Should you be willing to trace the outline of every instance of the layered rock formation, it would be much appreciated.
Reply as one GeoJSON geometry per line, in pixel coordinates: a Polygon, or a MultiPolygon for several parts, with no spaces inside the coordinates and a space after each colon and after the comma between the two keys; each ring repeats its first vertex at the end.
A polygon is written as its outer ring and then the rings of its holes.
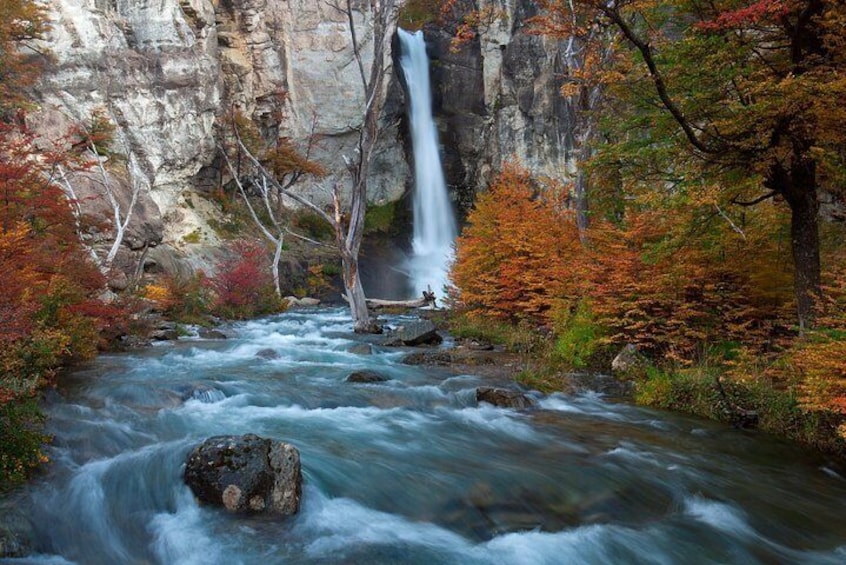
{"type": "MultiPolygon", "coordinates": [[[[208,221],[219,212],[199,195],[223,181],[216,159],[216,129],[229,109],[235,107],[254,119],[268,136],[287,135],[299,141],[314,133],[321,141],[314,156],[333,173],[323,182],[326,187],[345,175],[342,156],[352,153],[363,110],[363,96],[345,15],[325,3],[312,0],[57,0],[49,4],[52,29],[46,44],[56,59],[38,90],[45,113],[84,123],[96,109],[102,112],[118,126],[113,152],[136,155],[140,170],[128,171],[128,176],[142,176],[151,187],[144,217],[136,221],[150,246],[163,242],[179,249],[187,235],[194,234],[211,249],[219,242],[208,221]]],[[[379,202],[396,199],[405,191],[408,173],[401,145],[397,140],[397,115],[386,115],[382,148],[373,167],[370,199],[379,202]]],[[[366,14],[356,13],[357,31],[367,59],[370,39],[366,14]]],[[[54,124],[43,130],[45,136],[60,136],[55,119],[41,119],[41,123],[54,124]]],[[[329,197],[320,185],[302,187],[316,199],[329,197]]],[[[401,111],[401,105],[394,101],[393,112],[401,111]]],[[[117,159],[109,169],[121,168],[117,159]]]]}
{"type": "MultiPolygon", "coordinates": [[[[159,246],[146,252],[152,267],[173,270],[192,262],[195,267],[207,267],[207,256],[219,243],[211,219],[219,220],[219,209],[203,196],[227,180],[216,157],[218,128],[229,109],[235,108],[252,117],[269,139],[280,134],[302,142],[313,134],[320,141],[312,156],[331,171],[329,178],[301,186],[302,191],[318,201],[328,199],[328,188],[337,180],[347,181],[342,157],[354,152],[364,102],[346,16],[328,3],[311,0],[60,0],[49,3],[52,26],[47,46],[56,57],[39,90],[44,112],[40,120],[45,135],[58,137],[60,130],[73,120],[84,121],[97,109],[118,125],[114,153],[135,155],[138,169],[122,175],[120,159],[108,166],[124,193],[138,175],[151,187],[128,231],[126,249],[159,246]],[[191,249],[187,259],[177,251],[191,249]]],[[[450,52],[451,30],[430,26],[425,29],[430,48],[437,113],[448,181],[463,209],[469,207],[475,194],[506,159],[516,158],[541,175],[563,179],[572,168],[572,111],[558,92],[567,67],[563,44],[526,33],[522,24],[535,8],[529,0],[462,0],[468,8],[494,5],[505,15],[457,53],[450,52]]],[[[392,70],[380,146],[371,169],[369,200],[381,203],[398,199],[408,187],[409,172],[401,129],[405,110],[401,88],[392,70]]],[[[370,55],[371,30],[366,12],[356,12],[354,20],[366,60],[370,55]]],[[[94,242],[108,240],[109,233],[92,235],[94,242]]],[[[133,261],[125,252],[120,263],[129,268],[133,261]]]]}
{"type": "Polygon", "coordinates": [[[525,20],[536,14],[536,3],[526,0],[461,0],[460,9],[493,7],[502,17],[483,28],[475,39],[456,52],[449,50],[453,30],[429,24],[425,30],[434,64],[433,81],[436,92],[436,113],[445,154],[445,166],[448,180],[465,210],[472,202],[475,192],[486,184],[490,177],[506,160],[516,159],[540,176],[562,179],[573,173],[573,110],[560,94],[562,82],[567,73],[566,43],[526,33],[525,20]]]}

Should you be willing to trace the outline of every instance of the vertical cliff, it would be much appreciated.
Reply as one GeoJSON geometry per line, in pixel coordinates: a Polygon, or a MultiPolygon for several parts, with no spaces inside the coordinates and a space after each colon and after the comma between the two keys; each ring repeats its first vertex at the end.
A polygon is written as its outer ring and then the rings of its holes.
{"type": "MultiPolygon", "coordinates": [[[[218,212],[200,195],[223,180],[215,158],[218,127],[229,108],[236,108],[253,118],[267,136],[284,135],[301,141],[313,133],[320,140],[315,157],[333,173],[320,185],[304,186],[303,190],[318,199],[329,197],[323,189],[345,175],[342,156],[352,153],[363,113],[363,95],[355,64],[346,16],[327,3],[310,0],[56,0],[49,4],[52,29],[45,45],[55,59],[38,90],[43,112],[34,122],[42,125],[46,136],[60,136],[60,129],[75,120],[83,121],[96,110],[104,111],[117,126],[115,153],[133,152],[141,166],[130,175],[142,175],[151,186],[144,216],[133,221],[152,246],[162,242],[178,248],[187,234],[199,233],[210,247],[218,241],[208,222],[218,212]]],[[[405,190],[408,171],[396,127],[401,106],[395,102],[383,120],[385,127],[371,179],[370,199],[379,202],[398,198],[405,190]]],[[[358,33],[366,59],[371,49],[367,11],[354,14],[358,33]]]]}
{"type": "Polygon", "coordinates": [[[565,46],[562,42],[527,33],[524,20],[536,14],[536,4],[528,0],[463,0],[461,7],[466,10],[493,6],[503,17],[480,29],[475,39],[454,53],[450,48],[453,29],[430,24],[425,30],[433,59],[436,108],[445,156],[448,180],[464,209],[471,203],[476,190],[484,186],[492,171],[497,171],[505,160],[517,159],[539,175],[563,180],[572,174],[573,161],[571,153],[573,130],[572,109],[560,94],[560,88],[567,71],[565,46]]]}

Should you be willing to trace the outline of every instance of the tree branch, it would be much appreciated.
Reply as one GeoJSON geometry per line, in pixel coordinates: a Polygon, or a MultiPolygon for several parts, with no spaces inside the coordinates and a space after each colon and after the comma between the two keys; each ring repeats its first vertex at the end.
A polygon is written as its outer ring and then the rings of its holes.
{"type": "Polygon", "coordinates": [[[618,28],[630,43],[636,47],[641,54],[649,70],[654,86],[663,106],[672,116],[682,129],[689,142],[697,149],[705,153],[714,153],[715,151],[700,140],[691,124],[680,109],[669,95],[666,84],[654,58],[652,49],[648,42],[640,39],[622,16],[614,3],[607,4],[601,1],[596,5],[618,28]]]}
{"type": "Polygon", "coordinates": [[[760,203],[768,199],[772,198],[778,194],[775,190],[761,196],[750,201],[742,201],[738,200],[739,197],[733,197],[730,203],[745,207],[750,207],[760,203]]]}

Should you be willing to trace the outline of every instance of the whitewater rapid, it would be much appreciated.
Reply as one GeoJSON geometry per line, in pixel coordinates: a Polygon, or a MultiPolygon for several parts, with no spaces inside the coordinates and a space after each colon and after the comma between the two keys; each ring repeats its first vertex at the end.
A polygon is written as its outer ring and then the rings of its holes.
{"type": "Polygon", "coordinates": [[[305,564],[340,563],[499,564],[626,563],[846,563],[846,481],[822,459],[759,435],[712,423],[612,402],[595,393],[544,396],[528,390],[538,403],[536,410],[520,411],[476,403],[475,387],[494,383],[475,374],[401,364],[405,351],[379,346],[375,337],[356,336],[346,311],[331,309],[291,313],[225,327],[229,340],[186,339],[141,351],[105,356],[62,379],[48,406],[52,468],[22,494],[34,530],[36,555],[21,563],[305,564]],[[305,481],[301,514],[286,520],[231,515],[219,509],[199,506],[182,480],[185,456],[193,446],[212,435],[253,433],[294,443],[301,453],[305,481]],[[374,384],[349,384],[343,379],[357,369],[380,372],[390,380],[374,384]],[[365,341],[374,344],[372,356],[349,351],[365,341]]]}

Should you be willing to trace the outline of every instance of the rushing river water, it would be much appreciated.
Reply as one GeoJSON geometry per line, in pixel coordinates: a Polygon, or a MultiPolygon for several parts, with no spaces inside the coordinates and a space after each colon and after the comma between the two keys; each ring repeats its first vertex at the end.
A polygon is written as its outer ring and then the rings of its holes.
{"type": "Polygon", "coordinates": [[[595,395],[539,397],[538,410],[518,411],[476,404],[474,387],[490,383],[470,374],[455,376],[439,369],[400,365],[403,350],[377,348],[372,356],[348,352],[358,342],[345,311],[326,310],[282,315],[229,327],[232,338],[224,341],[189,339],[132,353],[103,356],[87,368],[65,377],[49,409],[53,468],[25,494],[36,533],[38,555],[19,562],[101,564],[148,563],[246,564],[307,563],[526,563],[845,563],[846,557],[846,481],[822,461],[777,441],[715,424],[605,401],[595,395]],[[289,441],[301,450],[304,479],[303,506],[299,515],[285,520],[238,516],[197,504],[182,481],[183,463],[191,447],[210,435],[251,433],[289,441]],[[376,384],[350,384],[343,381],[352,370],[378,370],[392,380],[376,384]]]}

